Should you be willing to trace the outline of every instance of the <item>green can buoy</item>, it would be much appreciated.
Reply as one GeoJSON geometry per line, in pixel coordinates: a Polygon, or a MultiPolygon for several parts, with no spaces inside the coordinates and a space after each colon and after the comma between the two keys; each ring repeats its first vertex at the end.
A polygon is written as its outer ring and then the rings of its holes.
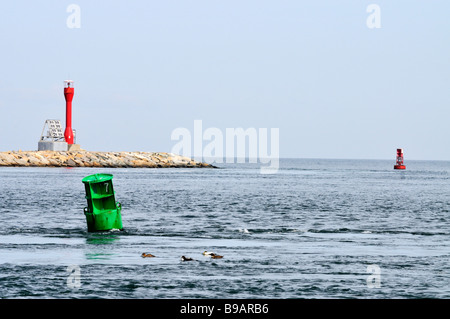
{"type": "Polygon", "coordinates": [[[121,208],[121,204],[115,201],[115,194],[112,182],[113,174],[94,174],[81,179],[85,186],[86,196],[88,206],[84,208],[84,212],[87,222],[88,232],[105,231],[116,229],[122,230],[121,208]]]}

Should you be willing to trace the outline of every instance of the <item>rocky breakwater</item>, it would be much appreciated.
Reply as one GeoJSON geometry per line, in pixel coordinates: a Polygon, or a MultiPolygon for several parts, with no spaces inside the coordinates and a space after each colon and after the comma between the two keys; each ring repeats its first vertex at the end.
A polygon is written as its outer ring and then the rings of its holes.
{"type": "Polygon", "coordinates": [[[199,167],[214,168],[214,166],[209,164],[195,161],[189,158],[170,153],[152,152],[92,152],[91,151],[72,151],[68,152],[60,151],[18,151],[0,152],[0,166],[39,167],[96,167],[119,168],[193,168],[199,167]]]}

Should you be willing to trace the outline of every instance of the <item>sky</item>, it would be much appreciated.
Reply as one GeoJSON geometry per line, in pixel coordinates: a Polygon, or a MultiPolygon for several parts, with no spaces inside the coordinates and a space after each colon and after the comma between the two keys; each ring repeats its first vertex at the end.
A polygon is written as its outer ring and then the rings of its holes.
{"type": "Polygon", "coordinates": [[[395,159],[396,148],[404,148],[405,160],[450,160],[450,0],[340,0],[226,0],[155,0],[113,1],[56,0],[26,1],[2,1],[0,8],[0,150],[36,150],[45,119],[60,119],[65,124],[65,102],[63,94],[63,81],[69,78],[76,82],[73,103],[73,127],[77,133],[77,142],[84,149],[92,151],[119,151],[170,152],[176,142],[171,139],[171,132],[180,127],[194,132],[194,120],[202,120],[203,129],[217,128],[225,133],[227,128],[279,128],[279,157],[303,158],[395,159]],[[367,10],[370,4],[377,4],[379,28],[369,28],[367,19],[375,12],[367,10]],[[75,11],[67,10],[73,3],[81,10],[74,19],[75,11]]]}

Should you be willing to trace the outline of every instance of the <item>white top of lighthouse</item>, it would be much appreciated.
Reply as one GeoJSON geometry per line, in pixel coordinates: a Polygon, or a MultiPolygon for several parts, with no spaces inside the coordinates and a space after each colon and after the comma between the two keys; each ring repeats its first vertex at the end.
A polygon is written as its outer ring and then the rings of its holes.
{"type": "Polygon", "coordinates": [[[74,81],[72,80],[65,80],[64,83],[64,87],[67,88],[73,88],[74,86],[74,81]]]}

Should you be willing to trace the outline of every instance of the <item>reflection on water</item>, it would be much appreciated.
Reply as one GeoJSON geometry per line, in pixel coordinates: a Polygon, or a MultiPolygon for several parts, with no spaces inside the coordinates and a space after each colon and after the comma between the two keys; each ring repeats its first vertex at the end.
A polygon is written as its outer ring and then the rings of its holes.
{"type": "Polygon", "coordinates": [[[114,251],[114,245],[119,243],[120,237],[120,231],[112,230],[113,231],[102,232],[88,233],[86,239],[86,248],[85,255],[87,260],[109,260],[118,253],[114,251]]]}

